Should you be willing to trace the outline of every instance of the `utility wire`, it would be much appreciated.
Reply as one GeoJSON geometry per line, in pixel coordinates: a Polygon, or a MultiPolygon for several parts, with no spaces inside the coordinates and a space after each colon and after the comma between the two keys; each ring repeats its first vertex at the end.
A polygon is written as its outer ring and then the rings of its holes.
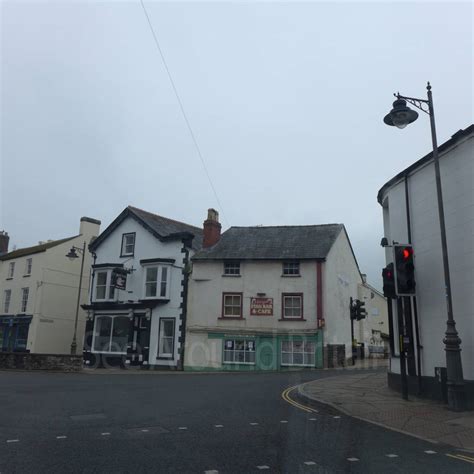
{"type": "Polygon", "coordinates": [[[145,15],[153,37],[154,41],[159,53],[176,97],[182,114],[192,139],[205,172],[208,180],[221,212],[223,218],[228,226],[230,226],[225,216],[224,211],[216,190],[214,186],[204,159],[192,128],[189,121],[182,102],[174,82],[163,53],[159,42],[145,6],[143,0],[140,0],[141,5],[145,15]]]}

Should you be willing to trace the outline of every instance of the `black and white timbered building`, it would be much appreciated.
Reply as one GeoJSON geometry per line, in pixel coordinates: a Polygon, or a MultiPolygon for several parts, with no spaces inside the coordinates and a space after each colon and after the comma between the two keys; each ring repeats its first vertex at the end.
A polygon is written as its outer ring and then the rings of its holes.
{"type": "Polygon", "coordinates": [[[84,348],[84,358],[86,366],[144,366],[176,369],[182,366],[186,317],[187,279],[190,257],[202,246],[202,229],[129,206],[89,246],[94,258],[92,273],[89,304],[82,306],[88,312],[84,348]]]}

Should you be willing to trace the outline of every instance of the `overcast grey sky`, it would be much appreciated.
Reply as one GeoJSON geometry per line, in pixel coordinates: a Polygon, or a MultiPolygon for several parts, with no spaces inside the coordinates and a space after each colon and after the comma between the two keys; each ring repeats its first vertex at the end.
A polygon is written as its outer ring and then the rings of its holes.
{"type": "Polygon", "coordinates": [[[376,200],[377,191],[388,179],[430,151],[429,121],[425,115],[405,130],[389,128],[382,123],[398,89],[403,95],[424,96],[427,79],[432,82],[440,144],[472,122],[473,46],[473,3],[301,2],[144,2],[222,205],[217,203],[181,113],[139,1],[121,2],[2,2],[1,21],[1,228],[10,232],[11,244],[20,247],[75,234],[82,215],[101,219],[104,229],[128,204],[200,226],[209,206],[219,209],[223,226],[345,223],[362,271],[368,273],[369,281],[379,288],[384,257],[379,242],[383,234],[381,209],[376,200]]]}

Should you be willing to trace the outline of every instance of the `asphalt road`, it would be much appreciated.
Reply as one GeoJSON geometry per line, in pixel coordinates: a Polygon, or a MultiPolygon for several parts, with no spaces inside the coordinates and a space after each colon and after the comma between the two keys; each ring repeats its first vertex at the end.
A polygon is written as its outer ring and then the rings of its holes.
{"type": "Polygon", "coordinates": [[[452,457],[456,451],[347,417],[324,405],[314,406],[318,413],[305,411],[285,401],[281,395],[284,389],[299,383],[343,372],[315,371],[283,373],[181,374],[67,374],[0,372],[0,474],[21,473],[185,473],[238,473],[257,472],[314,473],[473,473],[474,465],[452,457]]]}

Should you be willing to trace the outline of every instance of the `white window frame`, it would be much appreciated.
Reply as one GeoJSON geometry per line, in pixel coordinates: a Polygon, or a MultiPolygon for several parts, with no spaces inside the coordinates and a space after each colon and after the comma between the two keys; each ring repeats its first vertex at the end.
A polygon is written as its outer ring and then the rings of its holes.
{"type": "Polygon", "coordinates": [[[16,262],[9,262],[8,278],[12,278],[14,277],[15,263],[16,262]]]}
{"type": "Polygon", "coordinates": [[[221,317],[225,319],[225,318],[236,319],[243,319],[243,293],[228,292],[224,292],[222,296],[222,313],[221,317]],[[230,304],[226,305],[226,300],[227,296],[232,298],[237,297],[239,298],[239,305],[234,304],[230,304]],[[236,308],[239,308],[239,315],[230,314],[226,314],[226,308],[236,308]]]}
{"type": "Polygon", "coordinates": [[[103,314],[101,313],[96,315],[94,322],[93,334],[91,352],[94,353],[106,354],[115,355],[126,355],[128,350],[122,351],[110,351],[96,350],[95,345],[97,330],[96,324],[98,319],[104,317],[108,317],[112,318],[112,322],[109,339],[109,349],[112,341],[112,337],[114,326],[114,319],[120,317],[130,319],[127,313],[118,313],[120,314],[115,313],[111,314],[105,313],[103,314]]]}
{"type": "MultiPolygon", "coordinates": [[[[303,305],[303,295],[301,294],[293,294],[289,293],[287,294],[283,294],[282,301],[282,319],[285,320],[300,320],[304,318],[303,305]],[[298,316],[290,315],[292,316],[287,316],[286,313],[287,306],[286,305],[286,301],[287,297],[289,299],[299,299],[300,301],[300,306],[299,304],[300,311],[300,315],[298,316]]],[[[291,309],[295,309],[297,307],[293,306],[292,305],[291,309]]]]}
{"type": "Polygon", "coordinates": [[[11,301],[12,290],[10,289],[6,289],[5,291],[4,289],[4,294],[3,305],[4,313],[8,314],[9,312],[11,301]]]}
{"type": "Polygon", "coordinates": [[[300,262],[298,261],[285,261],[287,262],[283,262],[282,272],[283,276],[300,276],[300,262]]]}
{"type": "Polygon", "coordinates": [[[136,233],[134,232],[128,232],[130,233],[126,233],[122,234],[121,253],[121,257],[129,256],[133,256],[134,254],[136,239],[136,233]],[[127,243],[127,237],[130,237],[128,236],[133,236],[133,244],[127,243]],[[133,245],[132,251],[131,252],[127,252],[126,250],[127,246],[131,246],[129,245],[133,245]]]}
{"type": "Polygon", "coordinates": [[[316,342],[311,340],[297,340],[287,339],[281,341],[280,350],[280,356],[281,366],[289,366],[310,367],[314,367],[316,363],[316,342]],[[302,352],[296,352],[296,354],[302,354],[302,363],[294,363],[294,357],[295,353],[294,348],[294,344],[300,342],[303,344],[303,348],[302,352]],[[304,363],[305,355],[313,355],[313,363],[304,363]],[[291,354],[291,362],[283,362],[283,353],[287,354],[291,354]],[[285,342],[291,345],[291,351],[283,351],[283,346],[285,342]],[[314,351],[306,351],[305,348],[307,343],[312,343],[314,351]]]}
{"type": "Polygon", "coordinates": [[[239,276],[241,275],[240,270],[241,269],[240,262],[224,262],[224,275],[229,276],[239,276]]]}
{"type": "Polygon", "coordinates": [[[154,299],[169,299],[170,290],[171,270],[171,265],[155,264],[154,263],[143,265],[143,282],[142,286],[143,290],[143,299],[154,299]],[[146,295],[147,275],[148,270],[153,268],[157,268],[156,293],[155,295],[148,296],[146,295]],[[161,293],[161,287],[164,282],[166,283],[165,293],[163,296],[161,293]],[[163,280],[163,270],[165,270],[166,278],[167,279],[163,280]]]}
{"type": "Polygon", "coordinates": [[[251,338],[235,338],[223,338],[223,351],[222,358],[223,364],[253,365],[255,365],[256,357],[256,340],[251,338]],[[233,356],[232,358],[235,359],[235,352],[244,352],[244,358],[247,359],[247,354],[252,353],[254,354],[254,361],[232,361],[226,360],[226,352],[232,352],[233,356]],[[244,342],[244,350],[236,350],[236,342],[244,342]],[[229,349],[226,347],[228,342],[233,341],[233,348],[229,349]],[[246,349],[250,341],[253,345],[253,350],[246,349]]]}
{"type": "Polygon", "coordinates": [[[174,359],[175,346],[176,324],[176,318],[170,318],[164,317],[159,319],[158,349],[157,358],[160,359],[174,359]],[[168,353],[169,352],[160,352],[162,345],[162,340],[164,339],[163,332],[163,327],[165,322],[172,322],[173,326],[173,332],[172,336],[166,336],[167,339],[171,339],[171,344],[172,352],[168,353]]]}
{"type": "Polygon", "coordinates": [[[26,313],[28,304],[29,291],[29,287],[26,287],[22,288],[21,298],[20,313],[26,313]]]}
{"type": "Polygon", "coordinates": [[[32,267],[32,258],[27,258],[25,262],[25,276],[30,275],[31,275],[32,267]]]}
{"type": "Polygon", "coordinates": [[[112,282],[112,276],[113,268],[98,268],[94,270],[93,287],[93,301],[101,302],[104,301],[117,301],[117,290],[118,289],[114,288],[112,297],[110,297],[110,294],[112,282]],[[98,274],[101,273],[107,273],[105,289],[105,298],[97,298],[97,292],[98,274]]]}

